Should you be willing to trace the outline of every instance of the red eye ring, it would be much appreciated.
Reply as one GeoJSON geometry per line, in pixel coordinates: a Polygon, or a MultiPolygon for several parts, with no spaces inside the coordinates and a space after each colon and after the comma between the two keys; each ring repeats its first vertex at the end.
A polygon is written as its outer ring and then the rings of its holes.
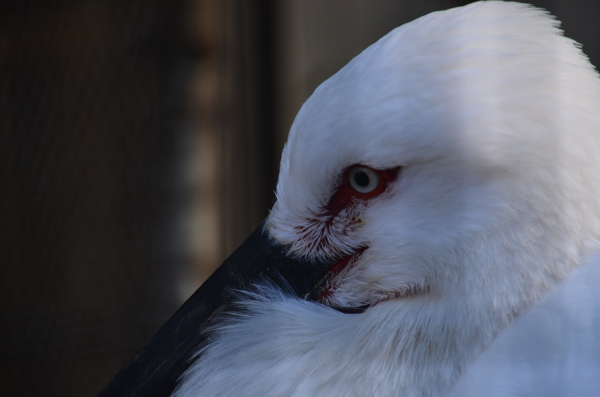
{"type": "Polygon", "coordinates": [[[355,164],[345,169],[344,171],[342,184],[332,196],[324,209],[326,214],[332,217],[338,216],[339,212],[348,207],[361,201],[365,201],[377,197],[385,191],[388,185],[396,179],[399,173],[400,167],[384,170],[377,169],[361,164],[355,164]],[[351,186],[349,179],[351,171],[358,168],[369,170],[379,176],[379,182],[374,189],[365,193],[361,193],[351,186]]]}

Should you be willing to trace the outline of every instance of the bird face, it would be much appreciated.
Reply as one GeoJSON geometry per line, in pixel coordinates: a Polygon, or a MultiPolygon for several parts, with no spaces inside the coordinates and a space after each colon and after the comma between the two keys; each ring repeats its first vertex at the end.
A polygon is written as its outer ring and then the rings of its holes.
{"type": "Polygon", "coordinates": [[[309,296],[341,310],[371,307],[382,301],[426,296],[433,298],[487,299],[492,296],[511,296],[512,301],[499,303],[512,311],[530,301],[573,267],[573,251],[583,256],[591,242],[582,240],[580,225],[596,234],[599,225],[585,214],[599,214],[596,203],[583,210],[581,197],[591,198],[599,183],[587,170],[596,160],[575,155],[599,144],[588,127],[594,124],[579,93],[590,91],[586,84],[597,86],[597,79],[571,42],[556,33],[554,25],[546,18],[544,24],[530,24],[534,9],[501,19],[504,5],[485,4],[456,14],[453,24],[436,25],[436,13],[395,30],[370,47],[317,89],[298,114],[283,154],[276,201],[265,227],[275,240],[288,247],[291,256],[333,261],[329,273],[309,296]],[[489,21],[485,27],[477,21],[489,21]]]}
{"type": "MultiPolygon", "coordinates": [[[[292,195],[287,191],[285,182],[280,182],[278,200],[267,222],[267,230],[281,244],[289,247],[288,255],[326,260],[332,263],[330,271],[308,297],[346,312],[373,306],[388,299],[408,299],[417,295],[439,295],[443,292],[436,284],[448,284],[444,277],[451,273],[459,274],[465,271],[456,260],[457,249],[483,234],[496,222],[502,213],[501,204],[507,195],[503,190],[510,177],[498,178],[492,183],[484,174],[494,172],[494,166],[482,165],[474,170],[470,168],[474,160],[465,155],[459,156],[451,154],[418,158],[414,156],[381,158],[356,155],[344,161],[344,148],[342,143],[337,149],[323,150],[323,160],[304,162],[302,157],[282,171],[290,174],[281,177],[288,181],[293,173],[309,180],[310,186],[321,186],[322,190],[310,189],[301,192],[295,184],[292,195]],[[342,160],[333,166],[325,164],[333,157],[342,160]],[[296,174],[291,167],[307,168],[296,174]]],[[[366,132],[364,136],[378,139],[377,135],[366,132]]],[[[496,173],[502,175],[502,169],[495,169],[496,173]]]]}

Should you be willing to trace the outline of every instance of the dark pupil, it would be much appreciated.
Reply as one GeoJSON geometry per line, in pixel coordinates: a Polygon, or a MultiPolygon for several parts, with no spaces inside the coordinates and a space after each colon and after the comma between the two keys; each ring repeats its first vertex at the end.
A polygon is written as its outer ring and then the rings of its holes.
{"type": "Polygon", "coordinates": [[[368,175],[365,172],[359,171],[355,173],[354,179],[358,186],[363,187],[365,187],[369,185],[369,179],[368,175]]]}

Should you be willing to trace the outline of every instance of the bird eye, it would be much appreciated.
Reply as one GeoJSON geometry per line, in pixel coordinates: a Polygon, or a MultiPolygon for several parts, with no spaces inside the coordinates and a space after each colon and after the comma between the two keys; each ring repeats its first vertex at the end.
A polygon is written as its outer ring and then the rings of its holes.
{"type": "Polygon", "coordinates": [[[361,194],[367,194],[372,192],[380,186],[381,182],[381,176],[375,171],[369,168],[362,166],[355,166],[350,169],[348,173],[348,178],[349,186],[357,192],[361,194]]]}

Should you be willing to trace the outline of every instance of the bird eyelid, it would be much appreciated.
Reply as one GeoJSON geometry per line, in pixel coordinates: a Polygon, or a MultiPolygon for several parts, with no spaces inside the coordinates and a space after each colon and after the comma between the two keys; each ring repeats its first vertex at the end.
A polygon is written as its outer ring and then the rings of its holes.
{"type": "Polygon", "coordinates": [[[355,164],[348,167],[344,170],[342,182],[338,189],[334,192],[324,210],[329,216],[334,217],[342,210],[354,204],[367,201],[380,195],[384,192],[391,183],[395,181],[399,173],[401,167],[397,167],[383,170],[374,168],[363,164],[355,164]],[[369,170],[379,176],[379,181],[376,187],[369,191],[362,193],[355,189],[351,184],[349,178],[352,172],[358,170],[369,170]]]}

